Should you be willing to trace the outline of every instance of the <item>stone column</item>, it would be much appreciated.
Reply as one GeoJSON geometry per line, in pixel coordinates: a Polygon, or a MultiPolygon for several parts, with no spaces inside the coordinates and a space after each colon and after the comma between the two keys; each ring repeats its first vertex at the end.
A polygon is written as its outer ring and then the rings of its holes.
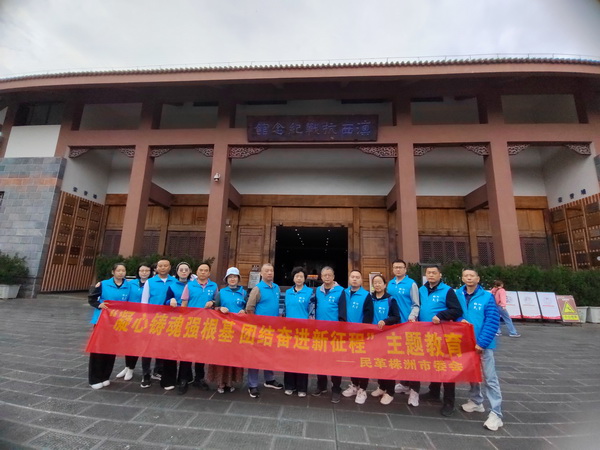
{"type": "Polygon", "coordinates": [[[12,128],[13,127],[18,107],[18,103],[8,105],[7,111],[4,122],[1,127],[0,148],[0,158],[5,157],[7,145],[12,128]]]}
{"type": "Polygon", "coordinates": [[[230,128],[231,122],[231,115],[234,111],[234,105],[228,102],[219,105],[219,113],[216,137],[213,154],[212,163],[209,198],[206,226],[204,258],[214,258],[212,279],[219,280],[224,276],[227,262],[223,260],[225,237],[225,230],[230,187],[231,160],[228,153],[228,146],[226,130],[230,128]],[[215,179],[218,173],[219,179],[215,179]]]}

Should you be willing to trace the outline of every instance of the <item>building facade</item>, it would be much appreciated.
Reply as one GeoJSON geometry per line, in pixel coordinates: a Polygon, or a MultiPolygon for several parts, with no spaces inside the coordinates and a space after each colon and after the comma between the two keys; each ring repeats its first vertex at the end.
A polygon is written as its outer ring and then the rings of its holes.
{"type": "Polygon", "coordinates": [[[252,67],[60,74],[0,79],[0,199],[0,251],[27,256],[32,278],[26,293],[86,289],[92,281],[96,254],[144,255],[157,253],[177,256],[214,257],[217,280],[231,264],[240,268],[245,283],[252,267],[267,261],[274,262],[279,283],[289,284],[285,274],[296,264],[306,265],[311,273],[332,264],[343,281],[351,268],[388,273],[391,261],[399,256],[410,262],[444,262],[454,260],[485,264],[563,264],[577,269],[600,265],[600,220],[598,171],[600,134],[600,61],[514,59],[419,63],[252,67]]]}

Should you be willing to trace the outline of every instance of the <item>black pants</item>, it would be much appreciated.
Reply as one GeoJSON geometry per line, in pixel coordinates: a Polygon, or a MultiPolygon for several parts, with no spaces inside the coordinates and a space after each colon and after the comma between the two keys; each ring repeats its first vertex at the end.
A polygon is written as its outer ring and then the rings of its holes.
{"type": "Polygon", "coordinates": [[[195,375],[194,380],[198,381],[204,379],[205,375],[205,364],[203,363],[195,363],[195,375]]]}
{"type": "Polygon", "coordinates": [[[89,364],[89,369],[88,376],[90,385],[97,384],[109,380],[111,374],[113,370],[116,357],[116,355],[94,353],[90,353],[89,364]]]}
{"type": "MultiPolygon", "coordinates": [[[[151,370],[151,364],[152,358],[142,357],[142,367],[143,375],[151,375],[152,371],[151,370]]],[[[155,360],[154,372],[162,374],[163,370],[163,360],[159,359],[155,360]]]]}
{"type": "Polygon", "coordinates": [[[420,381],[401,381],[401,383],[402,385],[411,389],[418,393],[420,392],[420,388],[421,384],[420,381]]]}
{"type": "Polygon", "coordinates": [[[139,358],[138,356],[125,356],[125,359],[126,367],[133,370],[135,367],[139,358]]]}
{"type": "MultiPolygon", "coordinates": [[[[450,383],[444,382],[443,385],[444,390],[443,397],[443,405],[449,405],[454,407],[455,403],[455,383],[450,383]]],[[[429,392],[433,395],[439,397],[442,383],[436,382],[432,382],[429,386],[429,392]]]]}
{"type": "Polygon", "coordinates": [[[368,386],[369,380],[368,378],[356,378],[352,377],[351,380],[352,384],[358,387],[359,388],[364,389],[366,390],[368,386]]]}
{"type": "Polygon", "coordinates": [[[163,371],[162,376],[160,382],[161,387],[168,387],[176,385],[177,377],[177,360],[162,360],[163,367],[163,371]]]}
{"type": "MultiPolygon", "coordinates": [[[[341,386],[342,376],[331,376],[332,388],[332,393],[341,393],[341,386]]],[[[327,390],[328,379],[327,375],[317,375],[317,383],[318,389],[322,391],[327,390]]]]}
{"type": "Polygon", "coordinates": [[[389,395],[393,397],[395,393],[395,382],[394,380],[378,379],[379,387],[383,390],[389,395]]]}
{"type": "Polygon", "coordinates": [[[295,390],[299,392],[307,392],[308,384],[308,374],[288,372],[284,372],[284,390],[295,390]]]}
{"type": "MultiPolygon", "coordinates": [[[[187,383],[191,383],[194,379],[194,375],[192,371],[192,362],[184,361],[179,362],[179,370],[177,378],[177,382],[178,384],[184,381],[187,383]]],[[[198,370],[196,364],[196,375],[198,378],[198,370]]],[[[204,372],[204,364],[202,364],[202,372],[204,372]]],[[[202,373],[202,378],[204,377],[204,373],[202,373]]]]}

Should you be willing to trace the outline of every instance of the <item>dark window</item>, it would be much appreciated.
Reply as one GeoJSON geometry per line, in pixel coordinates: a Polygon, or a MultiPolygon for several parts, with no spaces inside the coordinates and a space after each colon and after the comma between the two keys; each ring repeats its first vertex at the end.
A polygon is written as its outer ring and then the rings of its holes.
{"type": "Polygon", "coordinates": [[[550,257],[548,245],[546,238],[521,238],[521,245],[523,261],[524,264],[538,265],[545,268],[550,267],[550,257]]]}
{"type": "Polygon", "coordinates": [[[167,237],[166,254],[170,256],[179,257],[189,256],[197,259],[201,259],[203,255],[205,238],[205,232],[172,231],[168,233],[167,237]]]}
{"type": "Polygon", "coordinates": [[[495,264],[495,260],[494,247],[493,242],[491,237],[480,237],[477,239],[479,262],[479,264],[486,266],[493,265],[495,264]]]}
{"type": "Polygon", "coordinates": [[[15,126],[38,125],[60,125],[62,120],[64,105],[63,103],[37,103],[33,104],[21,104],[18,109],[15,119],[15,126]]]}
{"type": "Polygon", "coordinates": [[[122,232],[121,230],[106,230],[104,236],[101,253],[107,256],[114,256],[119,254],[119,250],[122,232]]]}
{"type": "Polygon", "coordinates": [[[144,238],[142,246],[142,255],[145,256],[156,254],[158,253],[158,249],[160,237],[160,231],[144,231],[144,238]]]}
{"type": "Polygon", "coordinates": [[[425,263],[445,263],[453,261],[461,261],[467,263],[470,261],[469,254],[468,237],[438,236],[420,236],[421,261],[425,263]]]}

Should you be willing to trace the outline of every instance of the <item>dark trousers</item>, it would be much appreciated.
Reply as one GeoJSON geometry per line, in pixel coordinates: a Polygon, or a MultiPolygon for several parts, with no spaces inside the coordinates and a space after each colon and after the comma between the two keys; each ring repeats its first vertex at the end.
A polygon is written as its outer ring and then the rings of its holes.
{"type": "Polygon", "coordinates": [[[125,359],[126,367],[133,370],[135,367],[139,358],[138,356],[125,356],[125,359]]]}
{"type": "Polygon", "coordinates": [[[204,379],[205,375],[205,364],[203,363],[195,363],[195,375],[194,380],[199,380],[197,381],[204,379]]]}
{"type": "Polygon", "coordinates": [[[288,372],[284,372],[284,390],[295,390],[299,392],[307,392],[308,384],[308,374],[288,372]]]}
{"type": "Polygon", "coordinates": [[[176,385],[177,377],[177,360],[162,360],[163,367],[163,371],[162,376],[160,382],[161,387],[168,387],[176,385]]]}
{"type": "Polygon", "coordinates": [[[420,381],[401,381],[401,384],[413,390],[417,393],[419,393],[421,384],[420,381]]]}
{"type": "Polygon", "coordinates": [[[351,379],[351,383],[359,388],[367,390],[369,379],[367,378],[356,378],[352,377],[351,379]]]}
{"type": "Polygon", "coordinates": [[[395,393],[395,380],[394,380],[378,379],[379,387],[383,390],[389,395],[393,397],[395,393]]]}
{"type": "Polygon", "coordinates": [[[90,353],[89,364],[89,369],[88,376],[90,385],[97,384],[109,380],[111,374],[113,370],[116,357],[116,355],[94,353],[90,353]]]}
{"type": "Polygon", "coordinates": [[[179,384],[183,382],[190,383],[194,380],[194,376],[192,370],[192,362],[184,361],[179,362],[179,370],[177,378],[177,383],[179,384]]]}
{"type": "MultiPolygon", "coordinates": [[[[332,388],[332,392],[337,393],[341,393],[341,386],[342,376],[331,376],[332,388]]],[[[328,378],[326,375],[317,375],[317,383],[318,389],[322,391],[327,390],[328,378]]]]}
{"type": "MultiPolygon", "coordinates": [[[[448,405],[455,406],[455,383],[448,383],[444,382],[443,385],[444,390],[443,397],[443,404],[448,405]]],[[[442,383],[436,382],[432,382],[429,386],[429,392],[433,395],[439,397],[442,383]]]]}
{"type": "MultiPolygon", "coordinates": [[[[142,367],[143,375],[151,375],[152,371],[151,370],[151,364],[152,358],[142,357],[142,367]]],[[[163,364],[161,359],[156,359],[155,361],[154,372],[162,374],[163,368],[163,364]]]]}

